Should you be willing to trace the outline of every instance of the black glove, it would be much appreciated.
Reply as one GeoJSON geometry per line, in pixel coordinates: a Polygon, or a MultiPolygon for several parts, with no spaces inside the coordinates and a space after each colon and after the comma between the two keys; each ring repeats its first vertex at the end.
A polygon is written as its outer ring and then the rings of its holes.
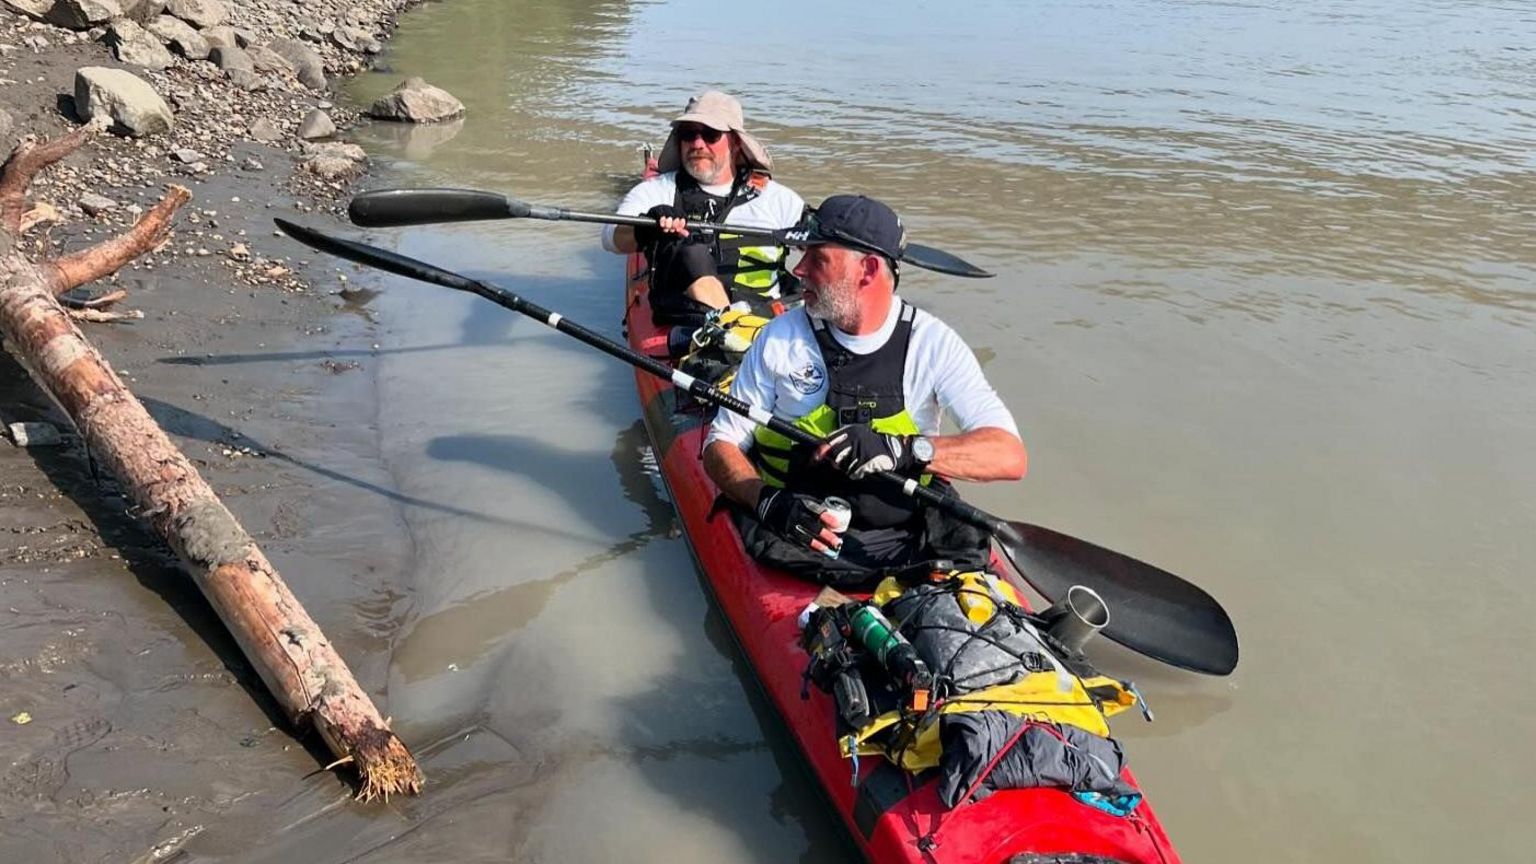
{"type": "Polygon", "coordinates": [[[634,226],[634,233],[637,244],[641,249],[648,249],[659,241],[664,235],[659,225],[659,220],[663,218],[686,218],[686,213],[679,207],[667,204],[654,206],[643,215],[658,221],[657,225],[634,226]]]}
{"type": "Polygon", "coordinates": [[[912,442],[918,436],[886,434],[878,432],[865,424],[848,424],[834,431],[826,440],[827,451],[823,457],[829,463],[846,473],[851,479],[858,480],[882,471],[892,471],[909,476],[919,473],[923,465],[912,452],[912,442]]]}
{"type": "Polygon", "coordinates": [[[760,492],[756,508],[756,513],[761,524],[794,543],[810,547],[813,540],[821,540],[824,545],[841,546],[841,537],[830,545],[819,536],[826,527],[822,521],[820,512],[811,508],[808,504],[820,504],[813,497],[765,485],[760,492]]]}

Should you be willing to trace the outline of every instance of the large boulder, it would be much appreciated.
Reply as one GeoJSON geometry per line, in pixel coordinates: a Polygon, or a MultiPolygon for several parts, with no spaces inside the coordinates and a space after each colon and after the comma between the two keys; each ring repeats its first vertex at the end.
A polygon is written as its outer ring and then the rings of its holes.
{"type": "Polygon", "coordinates": [[[366,153],[357,145],[337,142],[314,144],[306,142],[302,147],[306,160],[303,164],[304,169],[326,180],[341,180],[361,173],[366,164],[366,153]]]}
{"type": "Polygon", "coordinates": [[[355,52],[374,54],[381,52],[383,45],[368,31],[359,27],[341,26],[334,29],[330,34],[331,40],[340,47],[355,52]]]}
{"type": "Polygon", "coordinates": [[[294,74],[294,68],[288,60],[266,45],[256,45],[246,49],[254,65],[255,70],[261,73],[290,75],[294,74]]]}
{"type": "Polygon", "coordinates": [[[43,20],[54,5],[55,0],[0,0],[4,6],[16,12],[38,20],[43,20]]]}
{"type": "Polygon", "coordinates": [[[156,37],[130,18],[119,18],[109,25],[106,41],[113,46],[115,56],[122,62],[154,70],[164,69],[174,64],[174,57],[156,37]]]}
{"type": "Polygon", "coordinates": [[[309,88],[318,90],[326,88],[323,59],[314,50],[301,41],[294,39],[279,39],[270,43],[268,47],[287,62],[291,66],[299,81],[309,88]]]}
{"type": "Polygon", "coordinates": [[[245,69],[234,68],[226,70],[226,75],[230,81],[243,90],[251,92],[266,90],[268,86],[268,81],[262,74],[245,69]]]}
{"type": "Polygon", "coordinates": [[[57,0],[47,14],[45,20],[58,26],[73,30],[86,30],[105,23],[122,15],[122,10],[117,0],[57,0]]]}
{"type": "Polygon", "coordinates": [[[332,137],[338,132],[335,124],[325,112],[317,108],[310,111],[300,123],[297,132],[298,137],[305,140],[314,140],[332,137]]]}
{"type": "Polygon", "coordinates": [[[151,85],[126,70],[103,67],[83,67],[77,71],[75,81],[75,106],[77,114],[87,121],[111,119],[111,130],[136,137],[142,137],[169,130],[174,125],[174,116],[166,102],[151,85]]]}
{"type": "Polygon", "coordinates": [[[118,0],[123,12],[123,16],[131,19],[142,25],[146,25],[155,20],[164,12],[166,5],[165,0],[118,0]]]}
{"type": "Polygon", "coordinates": [[[237,69],[255,72],[254,66],[250,57],[245,51],[239,48],[221,46],[213,48],[210,54],[210,61],[220,68],[227,71],[237,69]]]}
{"type": "Polygon", "coordinates": [[[200,29],[204,29],[224,23],[228,16],[227,11],[219,0],[167,0],[166,9],[168,13],[200,29]]]}
{"type": "Polygon", "coordinates": [[[184,57],[195,60],[208,58],[211,49],[206,40],[191,26],[178,18],[168,15],[161,15],[147,26],[148,30],[184,57]]]}
{"type": "Polygon", "coordinates": [[[322,156],[345,159],[356,162],[366,162],[367,158],[366,151],[359,145],[343,142],[332,142],[312,143],[306,142],[301,145],[302,154],[308,157],[322,156]]]}
{"type": "Polygon", "coordinates": [[[279,140],[283,135],[282,131],[274,122],[267,118],[262,117],[257,119],[249,126],[248,133],[252,139],[260,142],[269,143],[279,140]]]}
{"type": "Polygon", "coordinates": [[[222,47],[234,48],[242,47],[238,41],[234,27],[223,25],[201,30],[200,34],[209,45],[211,49],[222,47]]]}
{"type": "Polygon", "coordinates": [[[374,102],[366,111],[369,116],[379,119],[416,123],[432,123],[450,120],[462,116],[465,111],[464,105],[448,92],[427,83],[419,77],[409,77],[394,90],[374,102]]]}

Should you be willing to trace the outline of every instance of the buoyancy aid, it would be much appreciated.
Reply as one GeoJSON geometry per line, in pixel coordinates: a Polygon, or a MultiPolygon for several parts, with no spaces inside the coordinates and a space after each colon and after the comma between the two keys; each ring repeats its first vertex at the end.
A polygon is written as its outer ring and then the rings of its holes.
{"type": "MultiPolygon", "coordinates": [[[[904,372],[916,308],[903,301],[896,327],[884,346],[866,355],[855,354],[838,344],[824,321],[811,317],[811,323],[826,373],[827,401],[793,422],[820,439],[843,425],[859,423],[885,434],[914,435],[922,433],[905,407],[904,372]]],[[[751,456],[765,484],[820,497],[836,495],[850,501],[852,512],[851,528],[859,529],[895,527],[912,524],[920,505],[900,490],[874,480],[852,481],[838,469],[810,462],[810,450],[765,426],[756,427],[751,456]]],[[[932,475],[922,475],[921,483],[930,484],[932,475]]]]}
{"type": "MultiPolygon", "coordinates": [[[[733,301],[767,296],[779,285],[784,272],[786,249],[782,246],[764,243],[762,239],[722,233],[710,237],[710,252],[717,266],[717,272],[733,301]]],[[[745,168],[735,179],[727,197],[708,193],[687,171],[677,171],[674,205],[683,210],[690,219],[719,223],[725,223],[732,210],[757,198],[770,180],[766,171],[745,168]]]]}
{"type": "Polygon", "coordinates": [[[915,646],[935,678],[934,700],[927,711],[913,712],[900,707],[887,710],[838,738],[844,756],[881,755],[913,773],[937,766],[942,752],[940,718],[959,713],[1003,712],[1041,722],[1074,727],[1098,737],[1109,738],[1107,718],[1141,704],[1133,684],[1098,674],[1079,657],[1069,664],[1058,656],[1057,645],[1035,631],[1013,585],[986,572],[934,573],[936,581],[910,586],[894,576],[881,581],[871,599],[915,646]],[[984,623],[977,623],[973,605],[966,603],[967,594],[981,590],[993,612],[984,623]],[[1006,664],[997,660],[1027,644],[1034,646],[1006,664]],[[923,638],[946,631],[961,637],[946,641],[923,638]],[[955,674],[965,666],[969,674],[955,674]]]}

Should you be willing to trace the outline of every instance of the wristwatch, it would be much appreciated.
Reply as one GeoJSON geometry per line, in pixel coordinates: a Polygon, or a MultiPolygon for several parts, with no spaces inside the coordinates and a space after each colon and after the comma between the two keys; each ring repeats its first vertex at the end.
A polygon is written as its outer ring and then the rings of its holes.
{"type": "Polygon", "coordinates": [[[914,458],[920,463],[921,467],[927,467],[935,457],[935,446],[930,438],[919,435],[914,438],[911,444],[911,450],[914,458]]]}

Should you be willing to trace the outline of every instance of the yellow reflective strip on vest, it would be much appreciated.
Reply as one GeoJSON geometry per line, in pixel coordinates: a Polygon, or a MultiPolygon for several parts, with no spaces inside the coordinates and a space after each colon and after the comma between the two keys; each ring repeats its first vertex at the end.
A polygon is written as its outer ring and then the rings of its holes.
{"type": "Polygon", "coordinates": [[[758,472],[759,479],[769,485],[780,487],[786,486],[790,471],[788,456],[782,457],[772,456],[765,453],[758,452],[755,461],[755,466],[758,472]]]}
{"type": "MultiPolygon", "coordinates": [[[[788,459],[776,460],[773,453],[788,454],[795,444],[791,439],[765,426],[760,425],[754,428],[754,445],[752,455],[759,467],[759,472],[765,481],[769,479],[761,470],[764,461],[778,461],[779,465],[774,466],[781,476],[777,485],[783,485],[783,479],[788,473],[788,459]]],[[[794,421],[795,426],[818,437],[824,437],[835,428],[835,412],[824,404],[794,421]]]]}
{"type": "MultiPolygon", "coordinates": [[[[819,438],[825,438],[838,427],[836,413],[831,407],[824,403],[793,422],[795,426],[819,438]]],[[[786,453],[795,445],[791,440],[767,427],[759,425],[754,430],[753,458],[760,460],[770,458],[763,450],[777,451],[786,453]]],[[[910,414],[905,410],[889,417],[873,419],[870,424],[871,428],[883,434],[913,435],[921,433],[910,414]]],[[[932,482],[933,474],[925,473],[919,477],[920,484],[926,486],[932,482]]],[[[780,467],[775,466],[782,475],[788,475],[788,463],[780,467]]],[[[759,461],[759,474],[765,481],[769,479],[762,471],[759,461]]],[[[781,486],[786,484],[781,476],[774,485],[781,486]]]]}
{"type": "MultiPolygon", "coordinates": [[[[734,266],[739,269],[732,277],[732,283],[759,293],[766,293],[777,284],[781,263],[786,256],[787,250],[780,246],[768,245],[766,246],[743,246],[735,247],[737,258],[734,266]]],[[[718,240],[723,241],[740,239],[741,235],[727,234],[719,234],[718,240]]]]}

